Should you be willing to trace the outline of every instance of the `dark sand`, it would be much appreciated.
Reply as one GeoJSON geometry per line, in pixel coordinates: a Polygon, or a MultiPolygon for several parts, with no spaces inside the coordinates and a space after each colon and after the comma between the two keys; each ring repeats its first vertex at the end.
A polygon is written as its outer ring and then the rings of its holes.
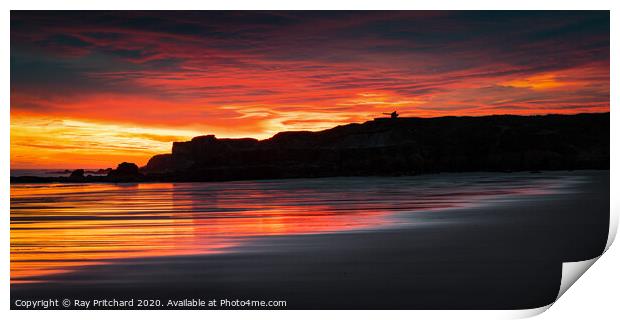
{"type": "Polygon", "coordinates": [[[86,267],[78,271],[54,276],[47,283],[11,284],[12,309],[16,299],[82,299],[105,298],[109,299],[152,298],[164,300],[189,298],[218,299],[287,300],[287,309],[520,309],[541,307],[555,301],[560,285],[562,262],[590,259],[602,253],[607,239],[609,216],[609,171],[580,171],[590,178],[573,193],[530,196],[522,196],[507,202],[498,201],[482,207],[424,213],[426,219],[434,222],[408,228],[362,231],[343,233],[259,238],[235,252],[208,255],[124,260],[112,264],[86,267]]]}

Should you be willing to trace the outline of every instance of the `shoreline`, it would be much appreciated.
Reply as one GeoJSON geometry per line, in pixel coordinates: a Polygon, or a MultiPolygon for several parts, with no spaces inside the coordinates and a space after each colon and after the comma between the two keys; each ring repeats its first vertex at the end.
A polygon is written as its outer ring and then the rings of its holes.
{"type": "Polygon", "coordinates": [[[284,180],[307,179],[346,178],[375,178],[435,176],[446,174],[523,174],[527,173],[531,174],[569,172],[585,172],[592,171],[596,172],[609,171],[609,169],[593,168],[581,168],[579,169],[553,169],[531,170],[501,171],[455,171],[427,172],[416,174],[369,175],[337,175],[315,176],[285,177],[249,179],[232,179],[190,180],[184,179],[180,180],[172,179],[162,179],[155,177],[144,176],[135,178],[122,178],[103,176],[96,176],[84,177],[87,179],[74,179],[62,176],[54,177],[26,176],[10,176],[10,185],[46,183],[82,183],[86,184],[93,183],[186,183],[231,182],[284,180]]]}

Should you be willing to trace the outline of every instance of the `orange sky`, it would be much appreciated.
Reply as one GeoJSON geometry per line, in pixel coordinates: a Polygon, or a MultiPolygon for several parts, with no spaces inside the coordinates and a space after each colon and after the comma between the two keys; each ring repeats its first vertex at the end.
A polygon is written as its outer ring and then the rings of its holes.
{"type": "Polygon", "coordinates": [[[362,122],[397,109],[403,116],[572,113],[609,111],[609,12],[601,12],[285,12],[11,12],[11,168],[108,168],[126,160],[143,166],[153,154],[169,152],[172,142],[203,134],[215,134],[219,137],[249,137],[265,138],[284,130],[318,130],[349,122],[362,122]]]}

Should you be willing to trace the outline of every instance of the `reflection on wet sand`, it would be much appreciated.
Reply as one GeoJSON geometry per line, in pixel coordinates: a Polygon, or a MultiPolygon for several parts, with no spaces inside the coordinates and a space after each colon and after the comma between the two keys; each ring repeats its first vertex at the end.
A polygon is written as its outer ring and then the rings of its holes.
{"type": "Polygon", "coordinates": [[[250,237],[259,236],[337,232],[388,227],[413,222],[395,218],[391,213],[414,213],[424,211],[449,209],[475,205],[484,199],[515,195],[545,193],[562,183],[558,180],[535,178],[531,175],[513,176],[501,179],[469,176],[461,178],[457,175],[448,179],[440,177],[374,178],[344,178],[212,183],[74,184],[17,184],[11,186],[11,282],[16,283],[44,281],[46,275],[70,271],[82,266],[109,262],[116,259],[193,254],[208,254],[237,248],[250,237]]]}

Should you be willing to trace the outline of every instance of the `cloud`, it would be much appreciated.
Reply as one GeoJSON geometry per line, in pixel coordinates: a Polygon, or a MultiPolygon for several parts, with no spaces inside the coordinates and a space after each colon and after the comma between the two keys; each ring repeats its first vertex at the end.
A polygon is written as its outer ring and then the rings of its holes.
{"type": "Polygon", "coordinates": [[[397,108],[405,116],[473,115],[505,113],[528,114],[609,111],[609,11],[468,11],[464,12],[392,11],[221,12],[95,11],[11,11],[11,113],[74,119],[97,123],[118,123],[140,127],[175,128],[232,137],[246,136],[265,137],[279,130],[318,129],[351,121],[363,121],[397,108]]]}

